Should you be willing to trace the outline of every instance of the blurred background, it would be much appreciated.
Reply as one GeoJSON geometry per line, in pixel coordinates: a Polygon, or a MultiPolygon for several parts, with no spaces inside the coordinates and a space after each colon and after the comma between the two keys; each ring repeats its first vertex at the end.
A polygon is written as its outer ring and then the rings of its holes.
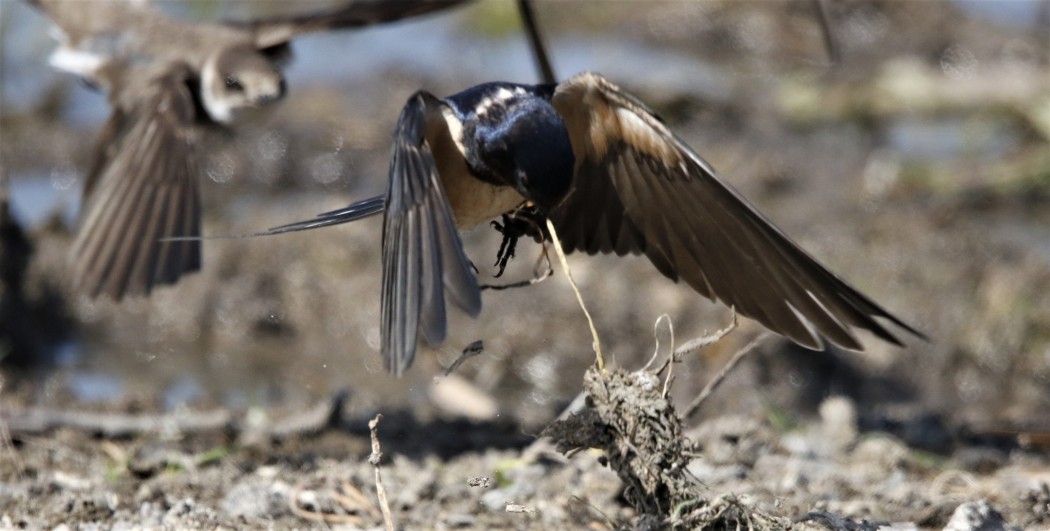
{"type": "MultiPolygon", "coordinates": [[[[866,352],[811,352],[772,338],[742,364],[704,410],[705,416],[733,412],[797,422],[815,414],[822,398],[840,394],[855,400],[866,426],[889,429],[935,450],[951,443],[944,434],[1050,430],[1050,98],[1050,1],[828,1],[828,19],[842,55],[837,65],[830,62],[814,2],[714,1],[537,1],[536,12],[558,77],[597,70],[654,107],[678,134],[812,255],[931,338],[928,342],[904,336],[907,348],[896,348],[867,337],[866,352]]],[[[4,263],[26,266],[5,276],[2,294],[12,317],[0,325],[0,405],[156,411],[181,408],[296,409],[346,388],[354,416],[406,409],[420,419],[459,416],[509,420],[530,431],[546,423],[579,391],[582,373],[593,360],[586,323],[561,271],[539,286],[486,293],[480,318],[453,317],[449,340],[439,349],[424,349],[412,370],[400,380],[385,374],[378,354],[380,219],[293,235],[204,243],[204,270],[147,298],[115,303],[84,298],[68,289],[64,269],[83,178],[108,109],[105,97],[46,64],[54,45],[45,18],[20,2],[4,1],[0,21],[3,48],[0,105],[0,169],[8,180],[12,211],[33,249],[15,243],[5,228],[4,263]],[[480,338],[485,351],[457,369],[455,383],[441,376],[463,348],[480,338]]],[[[206,235],[246,233],[305,218],[385,191],[390,135],[403,102],[419,88],[444,96],[485,81],[535,82],[537,77],[513,1],[482,0],[448,12],[379,28],[307,36],[294,42],[287,97],[267,119],[209,144],[202,184],[206,235]]],[[[592,312],[608,359],[620,367],[639,368],[654,354],[656,319],[668,315],[677,344],[727,325],[731,312],[664,278],[643,258],[571,256],[570,265],[592,312]]],[[[184,19],[244,18],[317,8],[338,2],[155,1],[156,8],[184,19]]],[[[687,358],[676,371],[676,398],[684,403],[761,327],[743,318],[740,327],[719,344],[687,358]]],[[[487,282],[527,279],[540,248],[524,241],[505,279],[491,280],[500,235],[484,227],[466,236],[467,250],[487,282]]],[[[663,322],[657,332],[664,353],[671,338],[663,322]]]]}

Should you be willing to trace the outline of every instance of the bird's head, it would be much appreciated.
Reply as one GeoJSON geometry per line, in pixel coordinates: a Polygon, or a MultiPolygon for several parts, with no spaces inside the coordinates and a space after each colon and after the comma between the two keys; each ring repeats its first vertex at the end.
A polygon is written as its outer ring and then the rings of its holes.
{"type": "Polygon", "coordinates": [[[573,182],[575,159],[566,127],[562,119],[548,102],[539,98],[530,98],[522,104],[513,106],[500,118],[499,122],[479,138],[486,165],[505,180],[527,199],[532,200],[545,210],[553,208],[566,196],[573,182]]]}
{"type": "Polygon", "coordinates": [[[515,145],[513,150],[516,166],[518,191],[544,208],[549,210],[561,202],[568,192],[573,181],[575,159],[567,131],[561,118],[548,107],[550,112],[532,116],[530,120],[543,120],[544,124],[534,133],[528,133],[525,139],[515,145]]]}
{"type": "Polygon", "coordinates": [[[223,49],[212,56],[204,65],[201,75],[201,100],[210,117],[216,122],[228,124],[237,120],[245,111],[264,106],[281,98],[285,90],[285,83],[283,75],[269,59],[250,46],[238,46],[223,49]]]}

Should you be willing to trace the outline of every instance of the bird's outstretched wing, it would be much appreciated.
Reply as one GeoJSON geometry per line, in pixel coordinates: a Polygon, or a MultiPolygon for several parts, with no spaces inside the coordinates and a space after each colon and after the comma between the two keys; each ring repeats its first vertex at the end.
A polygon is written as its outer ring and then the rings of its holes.
{"type": "Polygon", "coordinates": [[[387,369],[399,376],[413,361],[420,332],[432,346],[443,341],[447,330],[445,293],[470,316],[477,316],[481,307],[480,290],[462,246],[450,207],[439,177],[432,147],[439,139],[434,135],[450,135],[442,111],[445,105],[428,93],[420,92],[411,97],[401,113],[395,131],[386,204],[382,248],[381,345],[387,369]]]}
{"type": "Polygon", "coordinates": [[[583,73],[559,85],[551,101],[566,123],[577,160],[574,189],[550,215],[567,250],[577,250],[589,253],[644,253],[663,274],[676,281],[683,280],[704,296],[734,306],[736,310],[804,346],[821,349],[821,335],[844,348],[863,349],[850,327],[865,329],[894,344],[902,343],[874,317],[882,317],[921,337],[919,333],[820,264],[784,234],[719,177],[709,165],[674,134],[640,102],[597,74],[583,73]]]}
{"type": "Polygon", "coordinates": [[[297,36],[305,33],[362,27],[397,21],[423,15],[457,6],[468,0],[349,0],[343,5],[323,11],[288,17],[278,17],[242,22],[226,22],[230,25],[251,30],[257,49],[267,49],[284,45],[297,36]]]}
{"type": "Polygon", "coordinates": [[[86,180],[80,224],[70,257],[75,283],[92,297],[105,294],[117,301],[127,294],[147,294],[154,286],[176,282],[182,274],[200,269],[200,241],[159,241],[164,238],[200,235],[200,204],[194,148],[197,132],[193,124],[196,110],[187,82],[193,74],[185,64],[172,63],[159,67],[147,67],[137,70],[130,69],[122,81],[137,84],[113,93],[130,95],[127,101],[113,100],[114,111],[103,131],[95,163],[86,180]]]}

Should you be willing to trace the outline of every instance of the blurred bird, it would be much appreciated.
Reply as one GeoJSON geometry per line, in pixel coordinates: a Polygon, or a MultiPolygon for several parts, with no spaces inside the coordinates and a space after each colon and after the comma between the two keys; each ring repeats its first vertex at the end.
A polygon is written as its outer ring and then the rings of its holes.
{"type": "MultiPolygon", "coordinates": [[[[847,349],[863,349],[852,328],[864,329],[893,344],[903,344],[875,318],[883,318],[917,336],[924,336],[817,262],[753,207],[640,101],[599,75],[584,72],[560,84],[527,85],[497,82],[479,85],[441,100],[423,90],[410,97],[396,124],[387,193],[305,221],[270,229],[268,235],[351,222],[385,211],[382,246],[381,349],[387,369],[399,375],[413,362],[420,334],[434,347],[446,338],[448,300],[473,317],[481,310],[480,288],[457,232],[511,211],[500,228],[511,245],[518,236],[549,237],[534,228],[550,218],[567,252],[645,254],[659,271],[674,281],[682,280],[703,296],[722,302],[801,345],[815,349],[823,348],[822,336],[847,349]]],[[[501,250],[503,264],[512,251],[501,250]]]]}
{"type": "MultiPolygon", "coordinates": [[[[279,100],[286,90],[281,61],[289,56],[291,39],[306,32],[366,26],[421,15],[460,4],[465,0],[357,0],[327,12],[254,22],[192,23],[172,20],[135,1],[88,2],[80,0],[26,0],[46,14],[57,25],[61,47],[50,57],[53,66],[79,75],[94,86],[108,93],[113,111],[99,138],[96,157],[84,183],[84,207],[70,257],[75,285],[92,297],[104,294],[118,301],[125,295],[148,294],[155,286],[176,282],[183,274],[198,271],[201,263],[200,239],[170,240],[174,237],[199,236],[201,217],[198,183],[201,134],[205,129],[231,125],[244,115],[279,100]]],[[[534,41],[533,48],[542,52],[542,45],[534,41]]],[[[538,38],[534,28],[530,28],[530,37],[538,38]]]]}

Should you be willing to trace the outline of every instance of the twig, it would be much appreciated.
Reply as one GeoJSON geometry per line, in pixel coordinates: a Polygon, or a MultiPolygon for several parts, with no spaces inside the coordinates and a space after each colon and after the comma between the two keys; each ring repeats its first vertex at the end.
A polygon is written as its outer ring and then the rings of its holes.
{"type": "Polygon", "coordinates": [[[581,506],[599,515],[608,529],[617,529],[616,522],[594,504],[588,500],[575,495],[569,497],[567,503],[581,506]]]}
{"type": "Polygon", "coordinates": [[[460,356],[458,356],[446,370],[444,375],[447,377],[451,375],[460,365],[468,359],[484,352],[483,340],[476,340],[463,349],[460,356]]]}
{"type": "Polygon", "coordinates": [[[685,412],[684,417],[689,418],[697,411],[702,404],[725,379],[730,372],[739,362],[748,353],[769,336],[769,333],[763,333],[737,352],[704,388],[688,407],[685,412]]]}
{"type": "Polygon", "coordinates": [[[351,514],[342,515],[326,513],[320,510],[312,510],[303,508],[299,504],[299,496],[303,491],[303,485],[298,485],[289,492],[288,502],[289,508],[296,516],[310,521],[323,522],[329,524],[348,524],[360,526],[365,525],[365,520],[359,516],[351,514]]]}
{"type": "Polygon", "coordinates": [[[732,321],[724,328],[719,330],[712,334],[693,339],[685,343],[673,352],[673,357],[677,359],[689,353],[693,352],[718,341],[735,328],[738,324],[738,317],[734,307],[731,307],[732,315],[732,321]]]}
{"type": "Polygon", "coordinates": [[[980,485],[976,478],[971,474],[965,471],[947,470],[937,475],[930,483],[929,490],[930,495],[935,498],[962,498],[968,493],[980,491],[980,485]],[[956,484],[954,489],[952,483],[956,484]],[[958,488],[960,483],[962,488],[958,488]]]}
{"type": "Polygon", "coordinates": [[[350,483],[344,480],[341,484],[340,490],[330,494],[343,508],[349,511],[366,512],[374,519],[380,517],[379,510],[374,505],[360,490],[350,483]]]}
{"type": "MultiPolygon", "coordinates": [[[[713,334],[707,335],[692,339],[676,349],[672,346],[672,352],[660,367],[655,372],[656,376],[661,374],[675,363],[679,362],[685,355],[703,348],[720,340],[731,331],[735,329],[738,323],[735,307],[731,307],[732,315],[732,321],[725,328],[718,330],[713,334]]],[[[671,377],[669,370],[665,380],[665,384],[671,377]]]]}
{"type": "Polygon", "coordinates": [[[552,221],[547,219],[546,224],[561,265],[583,311],[587,319],[592,336],[593,341],[592,346],[596,355],[596,362],[600,371],[604,371],[604,362],[599,339],[593,320],[582,298],[582,296],[572,276],[561,244],[552,221]]]}
{"type": "Polygon", "coordinates": [[[377,425],[382,418],[382,414],[377,414],[368,424],[370,431],[372,453],[369,458],[369,463],[373,465],[375,472],[375,483],[385,526],[386,531],[394,531],[394,526],[393,521],[385,489],[382,483],[380,469],[380,463],[382,456],[378,435],[377,425]]]}

